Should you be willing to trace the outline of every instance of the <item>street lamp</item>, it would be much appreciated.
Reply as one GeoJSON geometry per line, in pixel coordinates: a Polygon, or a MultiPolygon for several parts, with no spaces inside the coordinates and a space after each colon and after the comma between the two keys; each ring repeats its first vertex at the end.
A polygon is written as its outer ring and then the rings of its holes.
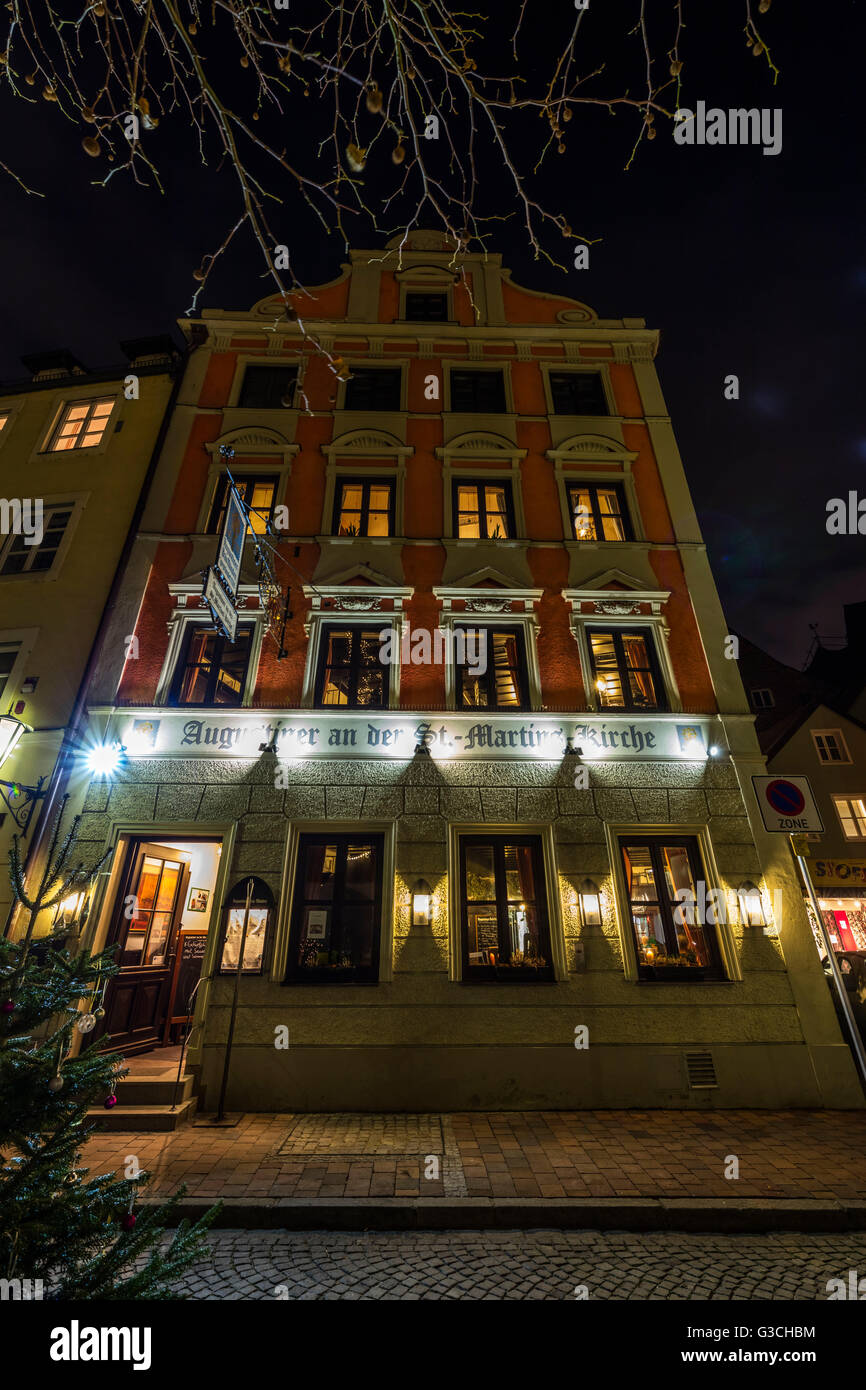
{"type": "Polygon", "coordinates": [[[758,887],[752,881],[744,881],[738,888],[737,893],[742,923],[746,926],[754,927],[767,925],[763,899],[758,887]]]}
{"type": "MultiPolygon", "coordinates": [[[[11,815],[17,827],[26,835],[33,813],[39,800],[47,794],[42,788],[45,777],[40,777],[34,787],[0,779],[0,797],[11,815]]],[[[32,727],[11,715],[0,716],[0,767],[15,749],[23,735],[32,731],[32,727]]]]}
{"type": "Polygon", "coordinates": [[[0,717],[0,767],[12,753],[25,732],[32,732],[32,728],[11,714],[0,717]]]}

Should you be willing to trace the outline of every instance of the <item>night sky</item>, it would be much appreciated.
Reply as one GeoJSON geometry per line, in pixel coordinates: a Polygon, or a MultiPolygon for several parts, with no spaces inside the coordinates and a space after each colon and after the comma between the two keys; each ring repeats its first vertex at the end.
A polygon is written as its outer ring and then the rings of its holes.
{"type": "MultiPolygon", "coordinates": [[[[517,283],[585,300],[603,317],[642,316],[662,333],[657,363],[729,624],[782,659],[800,667],[810,644],[809,622],[826,635],[842,634],[841,604],[866,599],[862,537],[826,534],[826,502],[853,489],[866,496],[866,424],[863,417],[863,317],[866,283],[863,200],[862,24],[857,0],[811,5],[778,0],[761,20],[781,75],[774,88],[766,63],[746,50],[740,3],[685,5],[683,105],[782,107],[784,148],[773,158],[756,147],[678,146],[664,121],[654,142],[643,142],[630,169],[624,169],[641,122],[635,113],[580,109],[569,125],[566,155],[551,154],[533,189],[583,236],[594,239],[588,271],[563,273],[534,258],[516,218],[504,222],[489,248],[501,252],[517,283]],[[739,375],[740,401],[724,400],[724,377],[739,375]]],[[[238,212],[231,171],[203,167],[187,124],[162,122],[152,139],[166,194],[119,175],[104,189],[91,185],[99,169],[81,150],[82,128],[63,119],[55,105],[20,103],[0,89],[0,157],[47,197],[30,197],[2,173],[3,318],[0,328],[0,375],[5,383],[25,377],[20,355],[65,346],[92,367],[121,361],[118,340],[167,331],[189,307],[195,284],[190,273],[219,242],[238,212]]],[[[274,222],[291,249],[298,279],[313,283],[334,278],[347,255],[340,235],[326,236],[294,200],[274,222]]],[[[272,288],[250,236],[241,238],[209,277],[199,307],[246,308],[272,288]]],[[[582,29],[592,61],[618,44],[606,92],[641,91],[642,54],[636,42],[605,28],[607,14],[630,6],[593,0],[582,29]]],[[[568,0],[535,0],[535,64],[544,60],[543,44],[556,44],[554,12],[568,0]]],[[[491,155],[484,162],[487,211],[514,210],[491,155]]],[[[650,0],[648,12],[664,70],[671,2],[650,0]]],[[[376,232],[360,218],[350,237],[359,248],[380,245],[399,225],[393,212],[376,232]]],[[[283,144],[310,137],[310,106],[287,113],[283,144]]],[[[238,109],[249,109],[235,59],[219,73],[235,86],[238,109]]],[[[368,169],[371,201],[393,172],[389,161],[382,174],[368,169]]],[[[550,252],[565,259],[569,244],[553,233],[550,252]]],[[[536,146],[516,145],[532,164],[536,146]]]]}

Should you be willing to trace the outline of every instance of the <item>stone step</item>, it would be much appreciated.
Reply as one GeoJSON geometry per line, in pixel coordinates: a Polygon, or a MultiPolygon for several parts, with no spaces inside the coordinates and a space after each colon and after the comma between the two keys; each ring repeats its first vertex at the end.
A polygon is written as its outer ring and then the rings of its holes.
{"type": "Polygon", "coordinates": [[[171,1106],[176,1098],[178,1105],[192,1096],[194,1077],[192,1073],[186,1073],[181,1076],[175,1097],[176,1075],[167,1079],[164,1075],[132,1075],[118,1083],[117,1090],[118,1106],[171,1106]]]}
{"type": "Polygon", "coordinates": [[[197,1105],[197,1098],[192,1097],[178,1102],[176,1110],[171,1110],[170,1105],[138,1105],[124,1104],[122,1098],[114,1108],[107,1110],[101,1106],[88,1109],[87,1116],[88,1121],[97,1121],[102,1131],[121,1132],[172,1132],[193,1118],[197,1105]]]}

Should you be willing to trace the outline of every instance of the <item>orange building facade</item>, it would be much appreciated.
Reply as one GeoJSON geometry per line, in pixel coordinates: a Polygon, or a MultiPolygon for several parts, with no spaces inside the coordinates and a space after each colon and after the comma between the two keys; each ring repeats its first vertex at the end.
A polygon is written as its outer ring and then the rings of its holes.
{"type": "Polygon", "coordinates": [[[602,1106],[863,1104],[848,1049],[840,1036],[784,841],[764,832],[751,785],[762,761],[654,363],[659,336],[640,319],[602,319],[578,300],[516,287],[498,257],[455,252],[440,234],[418,232],[379,251],[355,251],[337,280],[293,297],[293,313],[271,295],[248,312],[208,311],[182,325],[192,349],[90,703],[92,739],[121,751],[117,769],[81,788],[84,842],[114,852],[90,919],[95,943],[118,942],[122,969],[106,1000],[105,1032],[128,1055],[176,1042],[186,1030],[204,1108],[217,1104],[236,989],[227,1104],[243,1110],[424,1110],[602,1106]],[[218,631],[201,594],[229,498],[228,469],[248,512],[235,641],[218,631]],[[258,549],[280,588],[267,612],[258,549]]]}

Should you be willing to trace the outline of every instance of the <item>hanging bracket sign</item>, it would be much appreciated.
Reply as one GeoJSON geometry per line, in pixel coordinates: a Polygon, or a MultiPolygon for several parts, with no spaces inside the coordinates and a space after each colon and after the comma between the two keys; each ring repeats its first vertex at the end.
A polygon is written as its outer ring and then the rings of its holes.
{"type": "Polygon", "coordinates": [[[236,640],[238,624],[238,613],[232,598],[227,592],[215,567],[208,567],[203,594],[204,600],[209,607],[216,626],[222,631],[229,642],[233,644],[236,640]]]}

